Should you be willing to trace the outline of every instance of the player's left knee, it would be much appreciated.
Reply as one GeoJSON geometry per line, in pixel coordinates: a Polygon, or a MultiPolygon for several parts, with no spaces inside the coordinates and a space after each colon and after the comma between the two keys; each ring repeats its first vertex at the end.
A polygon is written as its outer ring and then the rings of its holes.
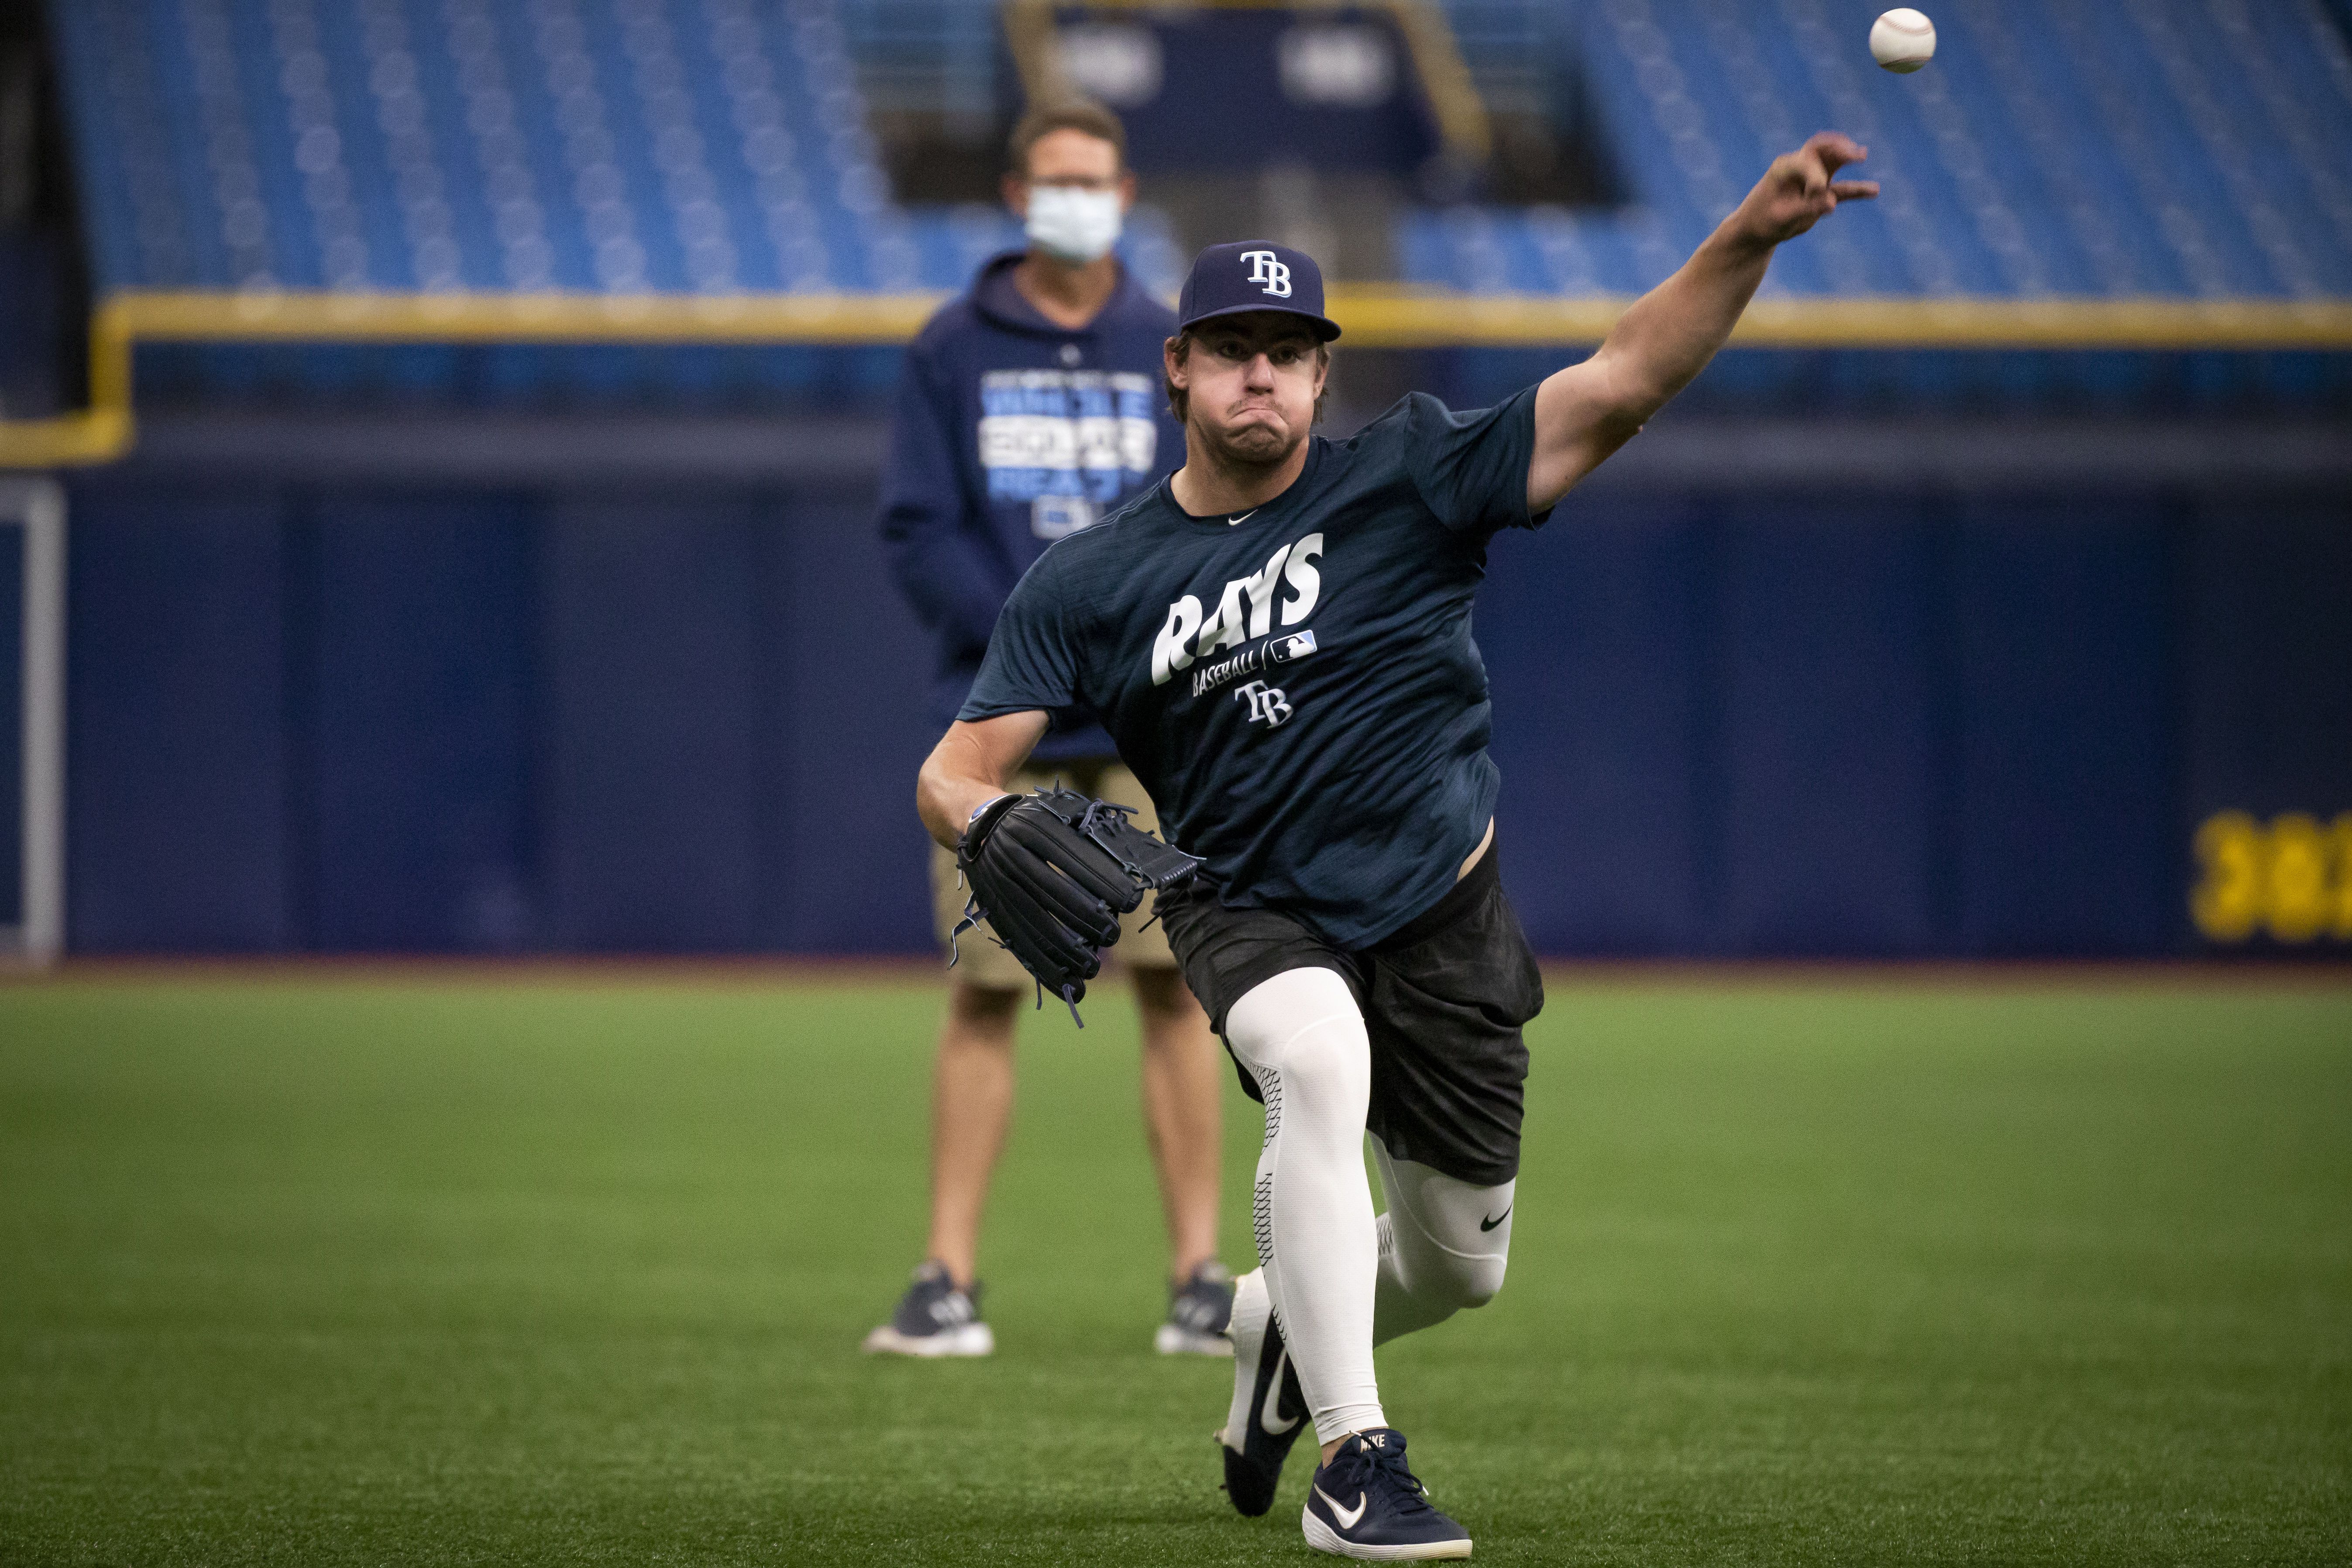
{"type": "Polygon", "coordinates": [[[1407,1289],[1418,1299],[1450,1310],[1475,1309],[1487,1305],[1501,1289],[1507,1260],[1501,1256],[1462,1254],[1432,1246],[1414,1249],[1408,1264],[1401,1258],[1399,1270],[1407,1289]]]}
{"type": "Polygon", "coordinates": [[[1429,1304],[1453,1310],[1484,1307],[1500,1292],[1507,1269],[1510,1231],[1507,1222],[1515,1203],[1514,1184],[1479,1185],[1404,1160],[1388,1158],[1383,1167],[1392,1203],[1384,1221],[1399,1279],[1412,1294],[1429,1304]]]}
{"type": "Polygon", "coordinates": [[[1463,1257],[1458,1255],[1449,1259],[1448,1282],[1457,1305],[1464,1310],[1481,1308],[1492,1301],[1501,1289],[1508,1259],[1500,1256],[1463,1257]]]}

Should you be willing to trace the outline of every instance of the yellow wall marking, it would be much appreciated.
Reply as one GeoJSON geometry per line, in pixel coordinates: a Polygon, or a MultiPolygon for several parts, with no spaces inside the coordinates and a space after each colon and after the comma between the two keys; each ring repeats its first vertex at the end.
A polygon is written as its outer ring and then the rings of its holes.
{"type": "Polygon", "coordinates": [[[2200,933],[2218,942],[2245,942],[2262,930],[2279,942],[2300,944],[2323,937],[2352,942],[2352,811],[2339,815],[2329,825],[2306,813],[2283,813],[2266,825],[2242,811],[2224,811],[2208,819],[2198,830],[2192,847],[2205,874],[2189,899],[2192,917],[2200,933]]]}

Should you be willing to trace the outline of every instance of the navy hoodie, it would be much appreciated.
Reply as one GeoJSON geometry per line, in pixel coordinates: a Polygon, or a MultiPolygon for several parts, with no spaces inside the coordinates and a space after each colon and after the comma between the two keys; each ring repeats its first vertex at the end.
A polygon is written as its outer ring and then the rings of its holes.
{"type": "MultiPolygon", "coordinates": [[[[970,290],[937,311],[910,346],[897,395],[879,522],[896,580],[936,643],[931,715],[943,730],[962,706],[1003,603],[1028,566],[1055,541],[1090,525],[1182,463],[1184,437],[1164,405],[1161,347],[1176,329],[1176,315],[1136,283],[1125,268],[1106,306],[1087,327],[1071,331],[1050,322],[1020,295],[1011,277],[1022,251],[995,256],[980,269],[970,290]]],[[[1115,754],[1110,738],[1085,710],[1058,710],[1034,755],[1046,762],[1115,754]]]]}

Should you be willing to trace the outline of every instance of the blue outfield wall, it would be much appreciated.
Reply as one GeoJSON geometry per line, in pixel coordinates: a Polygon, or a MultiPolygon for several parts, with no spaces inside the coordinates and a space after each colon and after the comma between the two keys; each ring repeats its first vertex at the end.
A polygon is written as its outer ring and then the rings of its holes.
{"type": "MultiPolygon", "coordinates": [[[[911,812],[912,773],[933,738],[920,713],[928,646],[887,581],[866,498],[845,493],[457,493],[183,486],[97,477],[74,490],[70,579],[69,943],[78,952],[920,952],[928,945],[923,843],[911,812]]],[[[1536,945],[1556,955],[2136,955],[2208,951],[2189,916],[2196,827],[2214,813],[2352,812],[2352,500],[2284,494],[2155,500],[1595,495],[1537,536],[1498,540],[1475,624],[1495,686],[1506,874],[1536,945]]],[[[2351,926],[2292,949],[2352,952],[2351,926]]],[[[2333,873],[2352,909],[2352,841],[2333,873]]]]}

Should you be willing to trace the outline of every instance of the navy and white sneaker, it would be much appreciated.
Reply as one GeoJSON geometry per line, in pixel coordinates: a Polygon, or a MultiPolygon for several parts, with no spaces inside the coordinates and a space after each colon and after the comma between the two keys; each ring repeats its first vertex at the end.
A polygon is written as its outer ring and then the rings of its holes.
{"type": "Polygon", "coordinates": [[[1301,1521],[1307,1544],[1327,1553],[1370,1561],[1466,1559],[1472,1555],[1472,1539],[1463,1527],[1430,1504],[1425,1489],[1406,1465],[1404,1436],[1391,1428],[1382,1427],[1352,1434],[1315,1474],[1301,1521]]]}
{"type": "Polygon", "coordinates": [[[992,1331],[979,1318],[977,1304],[982,1288],[976,1281],[969,1290],[957,1287],[948,1268],[934,1258],[919,1267],[889,1321],[870,1331],[860,1347],[867,1353],[893,1353],[928,1358],[986,1356],[994,1351],[992,1331]]]}
{"type": "Polygon", "coordinates": [[[1290,1449],[1308,1426],[1307,1405],[1259,1269],[1236,1280],[1228,1331],[1235,1361],[1234,1393],[1225,1425],[1216,1435],[1223,1462],[1224,1485],[1234,1507],[1244,1516],[1260,1517],[1272,1507],[1282,1468],[1290,1449]]]}
{"type": "Polygon", "coordinates": [[[1233,1310],[1234,1287],[1230,1272],[1213,1259],[1198,1266],[1181,1285],[1172,1289],[1167,1320],[1157,1329],[1154,1344],[1159,1354],[1233,1355],[1234,1347],[1226,1333],[1233,1310]]]}

